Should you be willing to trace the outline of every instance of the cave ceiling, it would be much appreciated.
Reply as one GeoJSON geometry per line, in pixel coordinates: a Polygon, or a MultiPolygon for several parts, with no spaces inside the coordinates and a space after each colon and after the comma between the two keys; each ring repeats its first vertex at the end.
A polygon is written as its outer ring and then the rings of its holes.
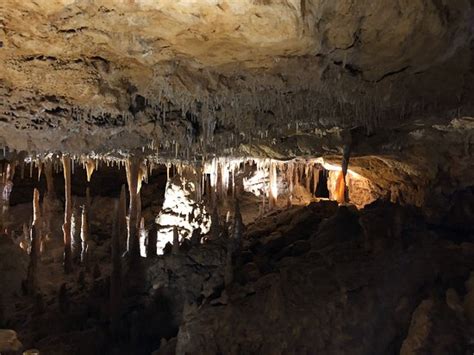
{"type": "Polygon", "coordinates": [[[309,153],[301,142],[310,141],[311,146],[334,148],[345,139],[340,130],[363,127],[367,135],[378,131],[383,136],[388,128],[449,125],[452,119],[471,115],[473,98],[472,45],[474,6],[471,0],[436,1],[432,0],[392,1],[346,0],[160,0],[95,1],[77,0],[3,0],[0,5],[0,143],[13,149],[31,151],[108,152],[152,147],[187,158],[194,153],[240,152],[285,157],[309,153]]]}

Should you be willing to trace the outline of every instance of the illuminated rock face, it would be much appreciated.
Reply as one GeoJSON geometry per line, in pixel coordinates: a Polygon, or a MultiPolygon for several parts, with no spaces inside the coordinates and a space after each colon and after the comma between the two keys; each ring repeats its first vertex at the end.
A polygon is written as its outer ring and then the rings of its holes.
{"type": "MultiPolygon", "coordinates": [[[[109,152],[115,149],[135,149],[154,142],[164,151],[173,152],[177,143],[182,157],[195,151],[220,152],[225,148],[237,148],[240,143],[270,146],[273,140],[298,133],[315,135],[315,130],[364,125],[373,130],[378,125],[396,125],[433,112],[444,114],[450,110],[459,110],[464,116],[472,113],[471,39],[473,6],[469,0],[450,1],[442,4],[434,0],[415,0],[401,4],[389,0],[353,2],[349,0],[321,1],[239,0],[217,1],[109,1],[63,0],[27,2],[20,0],[4,0],[0,6],[0,144],[20,150],[59,150],[73,152],[109,152]]],[[[305,148],[301,141],[290,146],[296,154],[305,148]]]]}
{"type": "Polygon", "coordinates": [[[194,183],[188,181],[184,178],[176,177],[167,182],[164,201],[162,209],[156,219],[158,233],[157,238],[157,253],[162,255],[166,244],[173,242],[173,229],[175,225],[178,229],[179,239],[180,241],[191,238],[192,232],[196,229],[200,228],[202,234],[208,233],[211,225],[211,219],[207,210],[202,202],[198,202],[194,199],[195,191],[194,183]]]}

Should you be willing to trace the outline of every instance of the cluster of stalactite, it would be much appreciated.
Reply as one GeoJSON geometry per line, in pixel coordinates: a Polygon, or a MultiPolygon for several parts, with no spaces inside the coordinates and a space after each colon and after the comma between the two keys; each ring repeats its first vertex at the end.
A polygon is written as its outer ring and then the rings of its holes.
{"type": "MultiPolygon", "coordinates": [[[[60,156],[29,157],[2,165],[2,227],[9,226],[5,221],[5,211],[8,207],[8,200],[13,187],[13,178],[17,165],[23,178],[28,163],[31,177],[35,165],[40,179],[41,174],[45,174],[47,185],[47,192],[43,199],[43,206],[39,206],[39,192],[35,190],[33,201],[34,210],[32,223],[23,227],[23,237],[20,244],[31,256],[28,287],[33,289],[36,283],[34,275],[38,267],[37,259],[41,252],[44,242],[50,237],[51,231],[50,221],[53,206],[56,200],[53,182],[53,172],[63,171],[65,188],[63,233],[64,245],[64,273],[71,273],[77,263],[87,268],[91,267],[89,259],[90,219],[90,192],[88,186],[86,192],[86,203],[81,206],[76,206],[71,193],[71,177],[78,162],[86,171],[87,182],[90,183],[93,173],[99,169],[101,164],[125,166],[128,188],[128,210],[126,206],[126,190],[123,186],[116,210],[113,249],[115,264],[122,254],[126,255],[131,264],[137,263],[140,257],[157,254],[157,230],[148,231],[141,215],[141,201],[140,192],[143,181],[147,181],[154,168],[159,164],[166,164],[168,181],[174,175],[191,177],[194,181],[194,201],[205,201],[213,210],[213,218],[217,218],[215,208],[219,200],[238,197],[243,191],[249,191],[262,198],[262,211],[274,208],[280,198],[284,198],[284,204],[291,206],[295,187],[302,186],[315,197],[321,172],[327,165],[322,158],[314,159],[297,159],[289,161],[280,161],[271,159],[233,158],[214,158],[193,164],[180,161],[162,161],[148,157],[132,156],[125,159],[102,156],[73,156],[64,154],[60,156]]],[[[345,151],[342,167],[338,167],[340,172],[335,193],[336,199],[340,202],[347,201],[347,191],[345,178],[348,171],[349,154],[345,151]]],[[[211,235],[215,234],[218,227],[211,227],[211,235]]],[[[173,231],[174,237],[178,234],[176,225],[173,231]]],[[[121,268],[117,265],[114,269],[117,274],[121,268]]],[[[180,238],[175,238],[174,243],[178,245],[180,238]]]]}
{"type": "MultiPolygon", "coordinates": [[[[53,174],[62,171],[64,178],[64,217],[62,226],[64,250],[63,265],[65,275],[78,271],[83,278],[84,272],[100,276],[100,270],[93,260],[91,246],[91,205],[90,186],[93,174],[103,165],[125,167],[128,189],[123,185],[114,208],[113,229],[111,233],[110,324],[112,334],[118,332],[126,272],[137,270],[142,258],[151,258],[164,253],[178,255],[191,246],[196,246],[208,240],[224,239],[227,250],[224,280],[226,288],[233,284],[235,267],[240,255],[244,225],[240,210],[239,199],[244,192],[250,192],[262,198],[262,212],[281,206],[291,206],[296,189],[303,187],[312,197],[316,197],[322,171],[329,168],[337,171],[340,177],[334,194],[339,202],[347,201],[346,175],[348,171],[348,154],[344,156],[342,167],[329,166],[323,159],[297,159],[289,161],[281,161],[270,159],[215,158],[192,164],[181,161],[162,161],[138,155],[121,158],[94,156],[75,156],[64,154],[14,160],[1,166],[2,190],[2,213],[1,226],[8,234],[8,207],[15,171],[18,167],[22,178],[28,165],[31,177],[36,166],[39,180],[43,173],[46,180],[46,191],[40,205],[40,191],[34,188],[33,199],[33,217],[30,223],[24,223],[20,246],[28,253],[30,258],[25,283],[25,291],[31,295],[38,295],[40,287],[39,273],[41,256],[52,236],[51,219],[53,212],[61,210],[55,191],[53,174]],[[141,188],[158,164],[166,165],[168,183],[177,177],[192,184],[191,195],[192,200],[213,212],[208,225],[193,226],[186,234],[177,222],[172,225],[172,242],[160,247],[158,218],[150,229],[142,215],[141,188]],[[85,203],[79,205],[72,195],[71,182],[74,171],[79,164],[85,169],[87,182],[85,203]],[[234,201],[234,206],[228,208],[227,217],[221,222],[218,206],[222,200],[234,201]]],[[[68,291],[65,283],[60,286],[59,295],[61,309],[66,311],[68,307],[68,291]]],[[[207,214],[206,210],[193,207],[186,217],[191,218],[191,213],[207,214]]]]}
{"type": "MultiPolygon", "coordinates": [[[[35,166],[38,172],[38,180],[43,172],[46,176],[47,193],[43,202],[43,208],[45,216],[43,229],[46,236],[50,234],[50,215],[56,198],[53,183],[53,172],[57,173],[62,169],[64,174],[65,188],[65,209],[63,229],[65,247],[64,251],[65,259],[64,267],[66,272],[71,271],[71,260],[77,257],[77,250],[87,250],[88,231],[76,233],[83,224],[87,228],[89,222],[84,223],[82,219],[87,221],[90,208],[90,196],[84,206],[74,206],[70,188],[70,180],[76,166],[81,163],[85,170],[88,183],[90,183],[92,175],[103,164],[110,166],[125,167],[129,189],[129,207],[127,225],[127,251],[131,250],[131,258],[144,254],[144,244],[148,244],[146,234],[140,227],[141,213],[140,189],[143,181],[147,182],[149,176],[158,165],[162,164],[166,165],[168,181],[172,176],[191,176],[194,181],[194,200],[205,201],[212,207],[219,200],[237,196],[244,191],[251,192],[262,199],[261,210],[264,212],[277,206],[292,205],[296,187],[303,186],[312,197],[316,197],[322,171],[331,170],[339,172],[337,182],[330,196],[341,204],[349,200],[346,178],[347,174],[358,175],[348,170],[349,152],[346,146],[341,166],[328,165],[322,158],[310,159],[295,159],[288,161],[269,159],[245,158],[212,158],[200,162],[168,161],[153,157],[133,157],[127,158],[95,155],[72,156],[68,155],[56,156],[52,154],[40,157],[29,157],[1,165],[2,191],[1,205],[2,209],[1,220],[3,227],[8,226],[8,200],[13,187],[13,178],[17,165],[23,178],[28,163],[31,178],[35,166]],[[83,210],[80,218],[77,213],[79,207],[83,210]]],[[[85,254],[80,260],[86,260],[85,254]]],[[[85,194],[89,196],[89,188],[85,194]]],[[[28,239],[23,242],[28,245],[28,239]]]]}

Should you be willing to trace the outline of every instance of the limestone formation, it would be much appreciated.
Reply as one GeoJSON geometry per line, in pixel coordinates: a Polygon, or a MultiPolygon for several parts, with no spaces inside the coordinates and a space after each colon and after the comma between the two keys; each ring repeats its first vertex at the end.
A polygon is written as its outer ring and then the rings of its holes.
{"type": "Polygon", "coordinates": [[[47,194],[46,196],[52,201],[56,199],[56,195],[54,185],[53,168],[53,164],[51,160],[46,160],[46,161],[44,165],[44,172],[46,180],[47,188],[47,194]]]}
{"type": "Polygon", "coordinates": [[[239,251],[242,247],[242,242],[243,232],[244,226],[241,213],[240,211],[240,207],[239,200],[237,199],[235,200],[234,213],[233,234],[234,244],[235,242],[234,252],[239,251]]]}
{"type": "Polygon", "coordinates": [[[80,235],[81,241],[81,253],[80,258],[81,264],[85,266],[87,270],[91,267],[90,262],[91,262],[90,257],[91,251],[89,247],[90,236],[89,229],[88,217],[88,213],[86,205],[82,206],[80,235]]]}
{"type": "MultiPolygon", "coordinates": [[[[120,310],[122,299],[122,259],[121,261],[122,254],[120,234],[121,232],[119,224],[119,219],[125,217],[120,215],[123,213],[120,210],[120,202],[115,205],[115,221],[117,226],[112,235],[112,249],[111,253],[112,265],[112,270],[110,278],[110,328],[113,333],[116,333],[118,329],[118,325],[120,317],[120,310]]],[[[124,194],[123,187],[122,189],[124,194]]]]}
{"type": "Polygon", "coordinates": [[[63,169],[65,185],[65,201],[64,222],[62,227],[64,235],[64,270],[66,274],[71,273],[72,271],[72,262],[71,239],[72,241],[71,232],[72,203],[71,186],[71,161],[70,157],[63,155],[62,160],[63,169]]]}
{"type": "Polygon", "coordinates": [[[139,238],[140,256],[143,257],[147,257],[147,246],[149,242],[149,233],[147,229],[146,231],[144,218],[143,217],[140,219],[139,230],[138,229],[139,238]]]}
{"type": "Polygon", "coordinates": [[[152,225],[152,226],[148,234],[147,249],[147,256],[148,258],[152,258],[156,256],[157,254],[157,248],[156,250],[157,242],[157,230],[155,225],[152,225]]]}
{"type": "Polygon", "coordinates": [[[90,182],[92,175],[96,167],[96,163],[94,160],[90,159],[88,159],[85,164],[86,168],[87,183],[88,182],[90,182]]]}
{"type": "Polygon", "coordinates": [[[220,230],[221,228],[219,219],[219,215],[217,207],[215,206],[212,213],[211,220],[210,234],[211,238],[216,240],[219,238],[220,234],[220,230]]]}
{"type": "Polygon", "coordinates": [[[130,158],[126,163],[127,180],[129,189],[129,198],[130,198],[128,214],[128,240],[127,249],[131,262],[133,263],[137,261],[140,255],[138,227],[139,220],[138,219],[138,195],[139,193],[138,188],[139,172],[141,164],[140,159],[136,158],[130,158]]]}
{"type": "Polygon", "coordinates": [[[82,221],[82,214],[77,206],[74,204],[71,220],[71,236],[72,234],[71,245],[72,259],[75,264],[80,263],[81,259],[82,249],[81,228],[82,224],[81,219],[82,221]]]}
{"type": "Polygon", "coordinates": [[[474,0],[327,0],[129,0],[0,0],[0,323],[18,332],[26,347],[37,347],[42,354],[230,354],[471,354],[474,316],[474,242],[474,48],[474,0]]]}
{"type": "Polygon", "coordinates": [[[31,229],[31,238],[30,259],[28,267],[27,277],[26,282],[26,289],[27,293],[33,295],[38,291],[39,286],[38,271],[40,258],[41,238],[41,229],[39,228],[41,221],[40,211],[39,204],[39,191],[35,188],[33,196],[33,223],[31,229]]]}
{"type": "Polygon", "coordinates": [[[117,230],[121,249],[125,251],[129,250],[128,240],[127,223],[126,200],[126,189],[124,185],[122,185],[120,195],[117,216],[117,230]]]}

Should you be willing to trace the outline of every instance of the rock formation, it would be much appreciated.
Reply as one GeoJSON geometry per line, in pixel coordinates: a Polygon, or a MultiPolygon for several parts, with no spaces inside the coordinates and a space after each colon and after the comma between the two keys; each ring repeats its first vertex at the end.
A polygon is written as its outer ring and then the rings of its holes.
{"type": "Polygon", "coordinates": [[[72,202],[71,187],[71,159],[67,156],[63,156],[62,161],[64,177],[65,191],[65,200],[64,219],[64,223],[62,228],[64,235],[64,269],[65,273],[72,273],[72,256],[71,243],[72,239],[71,232],[72,202]]]}
{"type": "MultiPolygon", "coordinates": [[[[474,324],[474,168],[474,4],[472,0],[353,1],[273,0],[144,0],[122,1],[98,0],[0,1],[0,324],[16,331],[25,348],[37,348],[43,354],[278,354],[282,353],[365,354],[471,354],[474,324]]],[[[16,333],[6,332],[8,339],[16,339],[16,333]]]]}

